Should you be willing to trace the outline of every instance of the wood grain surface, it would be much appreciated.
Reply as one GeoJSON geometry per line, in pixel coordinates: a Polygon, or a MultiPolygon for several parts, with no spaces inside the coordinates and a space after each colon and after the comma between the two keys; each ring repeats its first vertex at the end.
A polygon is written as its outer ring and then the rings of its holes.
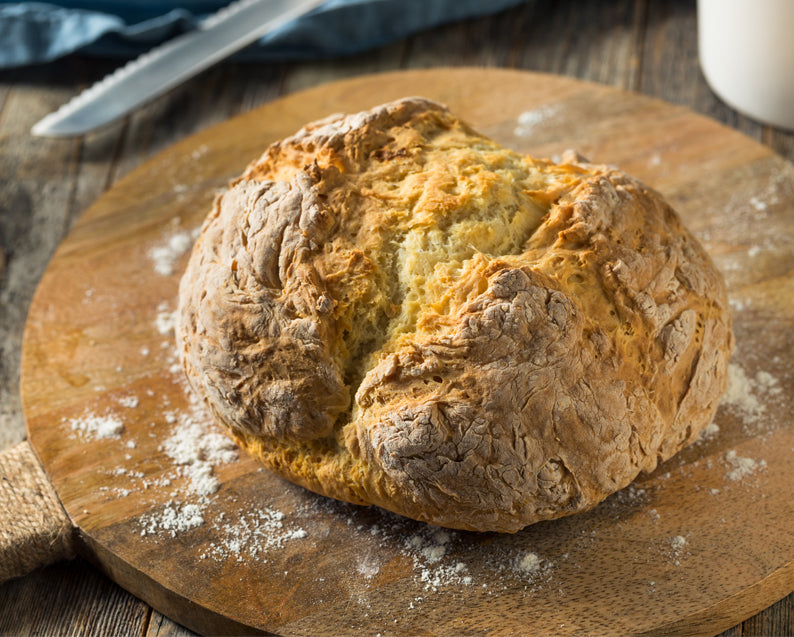
{"type": "MultiPolygon", "coordinates": [[[[709,89],[698,69],[695,0],[671,0],[661,3],[638,0],[535,0],[495,15],[443,26],[354,57],[333,60],[253,64],[229,62],[216,66],[125,119],[96,133],[67,141],[31,138],[30,127],[39,119],[122,62],[74,56],[47,65],[0,72],[0,447],[15,443],[25,435],[19,393],[19,371],[23,327],[32,294],[56,246],[82,211],[107,189],[140,164],[183,137],[290,92],[345,77],[389,69],[469,65],[523,68],[566,75],[632,90],[680,104],[728,125],[790,160],[794,160],[794,134],[755,123],[720,102],[709,89]]],[[[0,586],[0,635],[192,635],[79,559],[72,563],[53,566],[0,586]]],[[[794,634],[794,594],[727,630],[721,637],[752,637],[794,634]]]]}
{"type": "Polygon", "coordinates": [[[183,140],[125,176],[90,207],[55,254],[32,303],[24,343],[22,394],[30,439],[81,535],[84,552],[117,582],[174,620],[202,633],[241,632],[248,627],[284,634],[512,634],[531,626],[543,634],[703,634],[726,629],[794,590],[794,549],[791,434],[793,289],[790,212],[794,197],[794,167],[759,144],[702,116],[651,98],[556,76],[489,69],[439,69],[358,77],[294,94],[183,140]],[[212,468],[221,490],[206,496],[191,492],[190,466],[169,453],[167,440],[208,417],[189,402],[164,318],[173,310],[179,275],[187,256],[184,246],[175,251],[173,238],[194,235],[216,191],[268,145],[313,119],[338,111],[352,112],[406,95],[424,95],[444,102],[486,134],[515,149],[551,157],[572,146],[595,161],[617,165],[664,192],[713,255],[731,289],[738,345],[733,372],[749,382],[743,401],[721,407],[717,431],[588,514],[536,525],[512,536],[440,531],[375,510],[334,503],[282,482],[244,457],[212,468]],[[99,416],[119,424],[108,438],[85,424],[99,416]],[[156,252],[171,245],[172,270],[164,271],[156,252]],[[193,511],[191,528],[174,528],[173,513],[184,522],[193,511]]]}

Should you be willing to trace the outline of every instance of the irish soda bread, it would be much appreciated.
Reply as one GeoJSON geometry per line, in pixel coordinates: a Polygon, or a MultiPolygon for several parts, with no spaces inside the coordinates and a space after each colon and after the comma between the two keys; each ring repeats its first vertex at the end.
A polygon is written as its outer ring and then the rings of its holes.
{"type": "Polygon", "coordinates": [[[459,529],[512,532],[534,522],[587,510],[693,440],[712,418],[724,387],[732,340],[725,285],[704,251],[657,192],[619,171],[567,156],[560,165],[519,155],[478,134],[437,103],[415,98],[309,124],[294,136],[272,145],[217,201],[202,230],[181,283],[177,338],[188,381],[244,449],[278,474],[315,492],[354,503],[371,503],[412,518],[459,529]]]}

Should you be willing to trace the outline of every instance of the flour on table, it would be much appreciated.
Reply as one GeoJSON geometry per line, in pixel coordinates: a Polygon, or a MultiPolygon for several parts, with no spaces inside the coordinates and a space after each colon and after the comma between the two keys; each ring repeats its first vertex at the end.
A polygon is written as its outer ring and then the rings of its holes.
{"type": "Polygon", "coordinates": [[[200,158],[208,152],[209,148],[206,144],[202,144],[194,150],[191,154],[192,159],[196,160],[200,158]]]}
{"type": "Polygon", "coordinates": [[[148,255],[153,264],[154,271],[163,276],[170,276],[174,274],[174,269],[176,261],[189,250],[193,242],[193,238],[189,232],[185,231],[179,231],[167,238],[164,243],[153,247],[149,250],[148,255]]]}
{"type": "Polygon", "coordinates": [[[766,468],[766,462],[763,460],[756,460],[751,458],[739,456],[735,450],[731,450],[725,454],[725,459],[731,468],[726,474],[727,479],[734,481],[739,481],[745,478],[753,475],[759,471],[766,468]]]}
{"type": "Polygon", "coordinates": [[[749,202],[755,211],[764,212],[768,209],[769,206],[766,201],[756,196],[750,198],[749,202]]]}
{"type": "Polygon", "coordinates": [[[528,551],[516,557],[513,568],[517,572],[526,575],[533,575],[539,573],[543,563],[540,557],[534,552],[528,551]]]}
{"type": "Polygon", "coordinates": [[[194,503],[185,503],[170,501],[163,510],[156,513],[143,515],[140,519],[142,536],[151,535],[158,535],[165,533],[174,538],[179,533],[201,526],[204,522],[202,507],[194,503]]]}
{"type": "Polygon", "coordinates": [[[681,535],[673,536],[669,541],[669,544],[671,551],[670,557],[672,562],[675,566],[680,566],[682,556],[686,550],[688,543],[685,537],[681,535]]]}
{"type": "Polygon", "coordinates": [[[535,128],[547,120],[558,114],[560,107],[559,105],[545,105],[536,109],[524,111],[517,117],[517,125],[514,130],[514,134],[519,137],[526,137],[531,136],[535,128]]]}
{"type": "Polygon", "coordinates": [[[175,328],[176,312],[170,309],[168,303],[162,303],[158,305],[156,318],[155,319],[155,325],[159,333],[163,335],[167,335],[173,332],[175,328]]]}
{"type": "Polygon", "coordinates": [[[419,580],[427,590],[437,591],[439,587],[450,585],[470,585],[472,580],[465,563],[458,560],[450,563],[441,561],[446,555],[451,537],[450,533],[442,529],[436,529],[428,536],[416,534],[407,539],[406,546],[408,553],[412,555],[414,560],[414,565],[419,574],[419,580]]]}
{"type": "Polygon", "coordinates": [[[380,571],[381,566],[376,554],[372,552],[367,552],[360,556],[357,565],[357,572],[365,578],[370,579],[378,574],[380,571]]]}
{"type": "Polygon", "coordinates": [[[117,415],[113,414],[98,415],[91,413],[87,413],[79,417],[67,420],[72,430],[77,432],[90,439],[105,439],[112,438],[116,439],[120,438],[124,428],[123,422],[117,415]]]}
{"type": "Polygon", "coordinates": [[[415,568],[419,575],[419,581],[424,584],[425,589],[434,591],[443,586],[452,585],[470,585],[472,580],[468,572],[468,566],[461,560],[444,560],[450,548],[450,543],[453,538],[451,532],[441,528],[428,527],[427,531],[414,534],[407,538],[404,543],[404,551],[413,558],[415,568]]]}
{"type": "Polygon", "coordinates": [[[715,422],[711,422],[702,430],[697,440],[699,442],[708,442],[716,438],[719,433],[720,429],[718,425],[715,422]]]}
{"type": "Polygon", "coordinates": [[[118,401],[121,406],[128,408],[137,408],[139,404],[139,400],[137,396],[131,395],[129,396],[120,397],[118,401]]]}
{"type": "Polygon", "coordinates": [[[178,467],[181,474],[189,479],[188,492],[196,495],[205,496],[210,495],[218,491],[220,483],[214,473],[214,467],[233,462],[238,458],[237,447],[231,439],[219,430],[214,424],[199,417],[200,406],[195,398],[191,398],[191,409],[186,413],[179,414],[176,425],[172,430],[171,434],[163,443],[160,448],[173,462],[178,467]]]}
{"type": "Polygon", "coordinates": [[[302,528],[288,524],[284,513],[272,508],[264,506],[252,511],[247,511],[232,522],[217,521],[213,526],[223,534],[221,542],[211,542],[208,551],[199,556],[203,559],[212,558],[220,560],[234,559],[241,561],[250,558],[264,558],[262,562],[267,563],[265,555],[270,550],[283,548],[287,541],[305,539],[309,534],[302,528]]]}
{"type": "Polygon", "coordinates": [[[756,373],[754,377],[748,376],[744,369],[736,363],[730,363],[728,367],[728,376],[726,390],[719,404],[727,407],[738,414],[746,425],[760,425],[766,413],[766,407],[759,398],[759,393],[768,397],[774,397],[780,395],[782,391],[776,378],[771,374],[763,370],[756,373]]]}

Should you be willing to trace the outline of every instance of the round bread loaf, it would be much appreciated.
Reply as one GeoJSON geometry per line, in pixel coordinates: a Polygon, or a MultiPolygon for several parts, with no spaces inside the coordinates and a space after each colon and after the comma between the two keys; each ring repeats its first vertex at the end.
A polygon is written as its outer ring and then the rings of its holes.
{"type": "Polygon", "coordinates": [[[531,523],[587,510],[693,441],[712,418],[725,384],[733,341],[725,285],[708,256],[659,194],[618,170],[566,156],[560,164],[519,155],[476,133],[439,104],[412,97],[354,115],[329,117],[274,145],[219,197],[202,230],[181,283],[177,342],[189,383],[243,448],[280,476],[323,495],[355,503],[373,504],[412,518],[457,529],[514,532],[531,523]]]}

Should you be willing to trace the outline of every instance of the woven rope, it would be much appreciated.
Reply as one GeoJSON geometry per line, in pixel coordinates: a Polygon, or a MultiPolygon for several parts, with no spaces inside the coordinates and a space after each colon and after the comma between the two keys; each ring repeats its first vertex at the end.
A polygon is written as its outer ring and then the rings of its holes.
{"type": "Polygon", "coordinates": [[[54,490],[29,444],[24,442],[0,453],[0,582],[24,575],[40,567],[62,560],[74,557],[74,535],[72,525],[61,505],[54,490]]]}

